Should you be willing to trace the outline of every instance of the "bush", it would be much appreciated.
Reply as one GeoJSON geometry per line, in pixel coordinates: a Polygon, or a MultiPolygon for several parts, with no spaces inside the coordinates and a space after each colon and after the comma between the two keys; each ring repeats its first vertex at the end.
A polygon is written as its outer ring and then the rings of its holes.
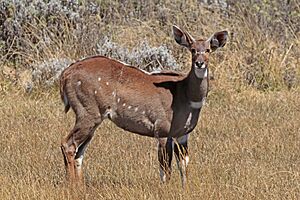
{"type": "MultiPolygon", "coordinates": [[[[299,64],[300,44],[299,40],[300,24],[300,10],[298,1],[283,1],[277,0],[251,1],[243,0],[239,1],[225,0],[203,0],[175,3],[163,0],[147,1],[127,0],[99,1],[83,0],[60,1],[54,0],[23,0],[15,1],[0,0],[0,63],[7,62],[14,65],[18,68],[36,69],[37,63],[52,63],[57,58],[68,58],[72,60],[97,54],[107,55],[149,71],[160,69],[164,66],[170,66],[166,69],[185,69],[190,58],[186,52],[177,46],[171,37],[170,27],[174,23],[194,34],[207,35],[224,28],[231,32],[230,39],[222,56],[212,58],[211,71],[220,82],[237,87],[249,86],[262,90],[272,90],[286,87],[290,88],[299,86],[299,64]],[[135,38],[126,39],[124,32],[129,30],[128,26],[134,35],[137,28],[139,31],[135,38]],[[136,38],[147,38],[147,40],[141,41],[136,38]],[[223,63],[223,68],[218,68],[219,63],[223,63]],[[173,56],[177,57],[177,65],[173,56]],[[168,48],[160,43],[166,44],[168,48]],[[105,37],[109,35],[109,40],[105,37]]],[[[51,75],[42,75],[46,83],[53,74],[51,75]]],[[[53,71],[54,66],[47,71],[53,71]]],[[[41,82],[40,78],[36,78],[41,82]]]]}
{"type": "Polygon", "coordinates": [[[133,66],[137,66],[142,69],[150,72],[153,71],[159,71],[164,69],[173,70],[177,70],[178,66],[176,62],[169,49],[164,45],[157,47],[151,47],[146,40],[141,43],[132,49],[131,51],[127,48],[119,45],[111,41],[106,37],[102,42],[98,43],[97,48],[97,52],[101,55],[103,55],[120,60],[120,61],[125,62],[133,66]]]}
{"type": "Polygon", "coordinates": [[[37,84],[48,85],[46,86],[51,86],[57,81],[58,81],[60,75],[63,70],[73,62],[69,59],[64,58],[62,59],[53,59],[55,58],[47,60],[37,63],[34,63],[32,67],[33,67],[32,76],[32,81],[37,84]]]}

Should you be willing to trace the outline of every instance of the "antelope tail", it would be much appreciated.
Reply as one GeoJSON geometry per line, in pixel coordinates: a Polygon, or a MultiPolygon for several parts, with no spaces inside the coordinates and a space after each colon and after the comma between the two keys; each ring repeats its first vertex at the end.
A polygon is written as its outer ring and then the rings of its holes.
{"type": "Polygon", "coordinates": [[[65,88],[66,84],[65,80],[63,76],[61,76],[60,81],[60,92],[61,98],[64,103],[65,108],[64,110],[66,114],[69,111],[70,107],[70,106],[66,93],[65,88]]]}

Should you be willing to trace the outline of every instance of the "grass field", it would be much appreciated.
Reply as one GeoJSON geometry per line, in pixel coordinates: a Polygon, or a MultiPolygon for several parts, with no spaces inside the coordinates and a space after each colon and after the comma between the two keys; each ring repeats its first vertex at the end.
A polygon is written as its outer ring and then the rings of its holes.
{"type": "Polygon", "coordinates": [[[28,199],[46,200],[57,199],[63,200],[72,199],[240,199],[300,199],[300,28],[300,3],[296,0],[283,1],[279,0],[265,1],[198,0],[180,1],[159,0],[155,1],[139,0],[87,0],[65,1],[48,0],[34,1],[22,0],[16,1],[0,0],[0,200],[13,199],[21,200],[28,199]],[[72,189],[67,185],[63,160],[60,148],[61,139],[67,135],[74,123],[74,113],[64,114],[64,108],[59,95],[57,80],[62,69],[70,62],[88,56],[99,54],[134,63],[142,68],[152,63],[160,57],[178,64],[178,68],[172,64],[171,69],[186,72],[190,70],[191,54],[174,42],[171,28],[174,23],[197,38],[207,38],[216,31],[229,30],[229,39],[224,48],[213,53],[210,58],[210,92],[199,123],[191,135],[189,145],[190,151],[189,178],[186,190],[182,190],[179,172],[174,161],[171,182],[167,184],[160,184],[157,156],[157,142],[153,139],[136,135],[123,131],[107,120],[98,129],[86,153],[84,163],[85,187],[72,189]]]}
{"type": "Polygon", "coordinates": [[[126,132],[116,127],[111,122],[106,122],[101,125],[87,151],[84,163],[86,187],[72,191],[66,186],[64,166],[60,148],[60,141],[66,135],[73,125],[73,113],[64,114],[63,107],[58,94],[58,90],[40,91],[30,95],[26,95],[14,88],[1,91],[0,105],[1,149],[0,169],[0,195],[1,199],[71,199],[78,197],[77,199],[298,199],[300,195],[300,89],[287,91],[263,93],[249,89],[240,93],[215,89],[210,93],[208,103],[202,113],[201,119],[190,140],[191,161],[189,167],[189,179],[186,191],[182,191],[179,173],[174,161],[171,183],[164,185],[160,183],[155,140],[126,132]]]}

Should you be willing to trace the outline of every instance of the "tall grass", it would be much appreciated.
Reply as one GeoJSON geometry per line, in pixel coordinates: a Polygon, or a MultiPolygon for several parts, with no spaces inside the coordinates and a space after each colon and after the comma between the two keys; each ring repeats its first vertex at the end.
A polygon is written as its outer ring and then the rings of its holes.
{"type": "Polygon", "coordinates": [[[1,170],[0,179],[1,183],[0,192],[1,199],[69,199],[77,197],[77,199],[297,199],[300,194],[300,153],[299,123],[300,111],[300,91],[296,90],[267,93],[259,93],[253,90],[237,93],[216,89],[210,93],[208,103],[203,110],[200,122],[190,138],[190,162],[188,170],[189,176],[187,191],[182,191],[179,173],[174,161],[171,182],[165,185],[160,183],[156,147],[156,141],[150,138],[139,136],[126,132],[107,121],[100,126],[87,150],[84,163],[86,188],[78,188],[74,191],[70,190],[66,184],[63,160],[60,149],[60,141],[70,130],[74,122],[74,113],[64,114],[62,104],[57,94],[51,91],[34,93],[29,96],[20,95],[20,91],[11,88],[6,95],[1,94],[0,102],[1,152],[0,166],[1,170]]]}

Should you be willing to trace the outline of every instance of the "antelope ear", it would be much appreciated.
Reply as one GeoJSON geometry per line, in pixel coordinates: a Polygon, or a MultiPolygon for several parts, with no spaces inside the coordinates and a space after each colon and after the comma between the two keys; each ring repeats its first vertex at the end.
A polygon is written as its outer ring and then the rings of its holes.
{"type": "Polygon", "coordinates": [[[222,32],[217,32],[212,35],[208,40],[209,44],[210,42],[210,47],[212,51],[214,51],[219,48],[224,46],[225,45],[227,41],[228,33],[227,31],[220,31],[222,32]]]}
{"type": "Polygon", "coordinates": [[[195,40],[188,32],[184,31],[183,31],[178,27],[175,25],[173,25],[173,32],[174,38],[175,40],[178,44],[188,48],[192,47],[191,46],[191,45],[195,40]]]}

